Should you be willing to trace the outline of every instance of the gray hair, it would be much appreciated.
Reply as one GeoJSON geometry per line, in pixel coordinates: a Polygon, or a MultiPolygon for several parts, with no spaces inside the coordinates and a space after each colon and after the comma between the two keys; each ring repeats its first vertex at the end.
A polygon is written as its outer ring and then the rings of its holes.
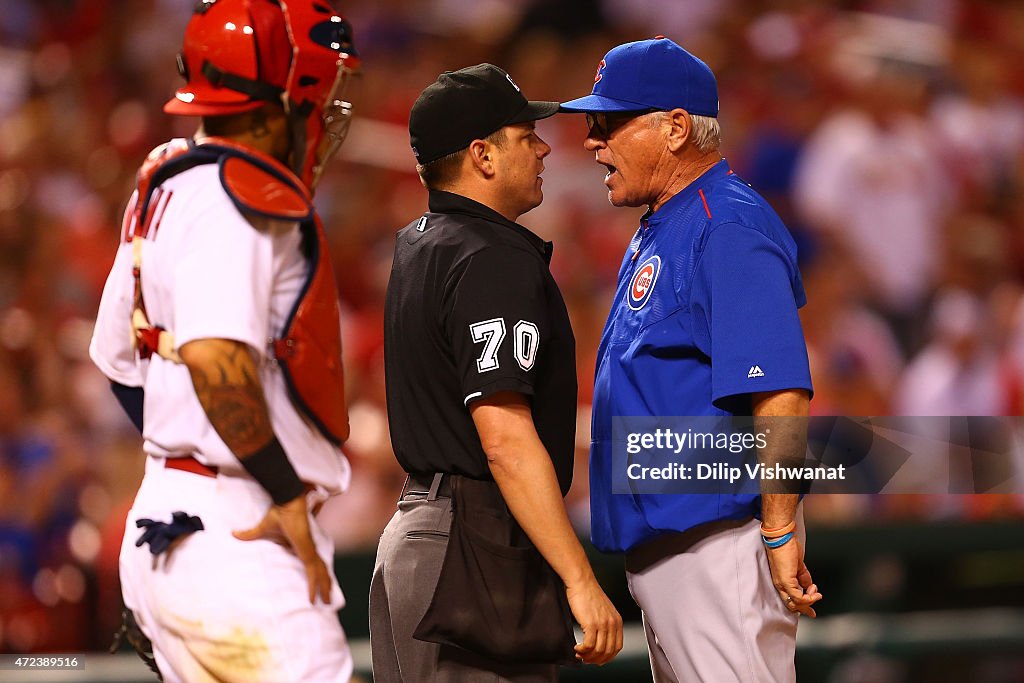
{"type": "MultiPolygon", "coordinates": [[[[717,118],[691,114],[691,132],[689,140],[702,152],[711,152],[719,148],[721,140],[719,123],[717,118]]],[[[662,111],[658,112],[659,116],[651,119],[650,126],[655,127],[668,120],[670,113],[662,111]]]]}
{"type": "Polygon", "coordinates": [[[702,152],[710,152],[718,149],[721,141],[720,126],[717,118],[710,117],[691,114],[692,128],[690,138],[694,145],[702,152]]]}

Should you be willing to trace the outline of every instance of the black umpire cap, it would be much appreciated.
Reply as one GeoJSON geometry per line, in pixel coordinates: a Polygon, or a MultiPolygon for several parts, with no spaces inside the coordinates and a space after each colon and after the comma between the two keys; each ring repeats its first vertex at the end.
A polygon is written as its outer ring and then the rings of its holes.
{"type": "Polygon", "coordinates": [[[409,125],[411,146],[419,164],[426,164],[468,147],[473,140],[485,138],[505,126],[546,118],[558,112],[559,102],[528,101],[505,71],[491,64],[484,63],[451,72],[443,72],[435,82],[423,90],[411,109],[409,125]]]}

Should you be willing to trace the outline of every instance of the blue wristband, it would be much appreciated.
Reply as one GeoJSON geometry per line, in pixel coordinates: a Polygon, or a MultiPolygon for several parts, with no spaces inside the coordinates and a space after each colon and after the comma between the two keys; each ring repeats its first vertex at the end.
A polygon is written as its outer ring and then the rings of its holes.
{"type": "Polygon", "coordinates": [[[794,536],[794,532],[790,532],[780,537],[771,539],[762,535],[763,543],[769,548],[775,549],[784,545],[790,541],[794,536]]]}

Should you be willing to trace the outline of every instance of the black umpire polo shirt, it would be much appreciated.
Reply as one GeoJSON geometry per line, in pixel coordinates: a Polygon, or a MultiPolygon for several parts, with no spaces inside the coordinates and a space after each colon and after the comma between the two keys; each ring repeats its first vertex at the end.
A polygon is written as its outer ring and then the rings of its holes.
{"type": "Polygon", "coordinates": [[[397,459],[407,472],[422,474],[449,472],[487,481],[492,478],[468,405],[499,391],[515,391],[528,397],[537,431],[552,460],[564,496],[572,481],[577,401],[575,342],[564,301],[548,267],[553,246],[522,226],[473,200],[444,191],[429,191],[428,213],[399,231],[385,305],[385,360],[387,403],[392,443],[397,459]]]}

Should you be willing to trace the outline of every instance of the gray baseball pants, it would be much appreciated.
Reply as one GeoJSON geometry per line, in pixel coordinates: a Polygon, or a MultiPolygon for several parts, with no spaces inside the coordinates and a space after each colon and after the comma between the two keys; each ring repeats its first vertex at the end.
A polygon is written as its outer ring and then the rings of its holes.
{"type": "MultiPolygon", "coordinates": [[[[632,595],[641,608],[655,683],[795,682],[794,663],[797,615],[788,611],[773,585],[756,518],[746,520],[712,522],[682,533],[656,539],[626,554],[627,581],[632,595]]],[[[803,538],[802,519],[798,516],[799,537],[803,538]]]]}
{"type": "Polygon", "coordinates": [[[452,520],[450,498],[441,497],[431,500],[426,492],[408,491],[398,505],[398,510],[383,532],[379,545],[370,592],[370,635],[374,682],[379,683],[552,683],[558,680],[558,666],[533,664],[513,665],[491,661],[460,649],[416,640],[412,634],[428,608],[441,570],[452,520]]]}

